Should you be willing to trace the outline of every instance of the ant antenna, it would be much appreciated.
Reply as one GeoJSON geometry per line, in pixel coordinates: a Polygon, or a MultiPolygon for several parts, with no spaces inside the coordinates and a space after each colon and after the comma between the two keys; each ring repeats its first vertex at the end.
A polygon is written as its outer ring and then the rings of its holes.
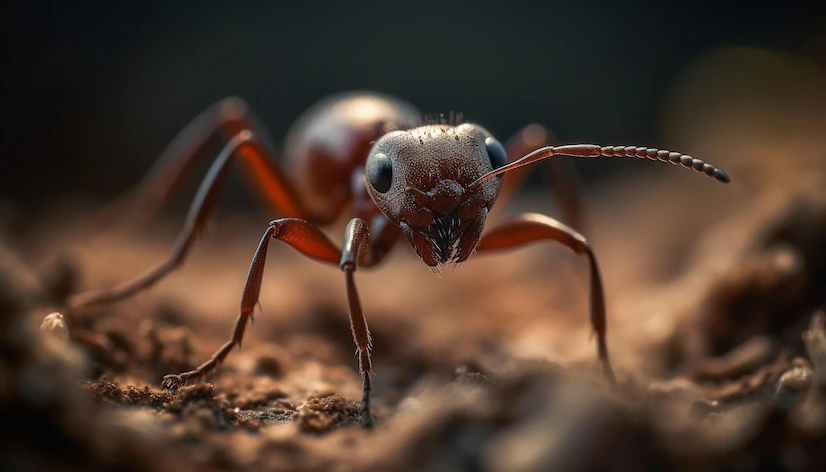
{"type": "Polygon", "coordinates": [[[697,158],[679,153],[653,148],[630,146],[601,146],[589,144],[579,144],[577,145],[549,146],[540,148],[509,164],[494,170],[480,177],[468,186],[468,190],[478,186],[493,177],[515,169],[555,155],[563,155],[581,158],[590,157],[634,157],[650,159],[682,166],[702,173],[724,183],[730,182],[730,177],[722,170],[697,158]]]}

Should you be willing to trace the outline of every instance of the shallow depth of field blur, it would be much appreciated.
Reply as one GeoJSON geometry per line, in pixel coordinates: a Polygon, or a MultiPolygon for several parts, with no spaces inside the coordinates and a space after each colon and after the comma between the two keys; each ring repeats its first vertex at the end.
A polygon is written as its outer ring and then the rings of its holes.
{"type": "MultiPolygon", "coordinates": [[[[9,439],[0,446],[2,470],[90,469],[175,470],[672,470],[826,469],[826,17],[795,3],[727,12],[720,7],[684,11],[658,5],[567,2],[550,6],[450,6],[424,12],[349,6],[217,6],[76,10],[19,5],[3,7],[4,144],[0,156],[0,396],[9,439]],[[175,393],[160,391],[161,376],[190,369],[204,361],[230,336],[250,260],[270,216],[251,198],[240,171],[231,176],[216,216],[182,267],[148,291],[113,305],[71,313],[61,309],[66,296],[86,289],[109,287],[138,275],[168,257],[197,182],[158,215],[136,226],[101,211],[138,180],[174,135],[207,106],[230,95],[243,96],[281,145],[290,123],[318,99],[347,90],[374,90],[407,99],[424,112],[460,111],[504,140],[528,122],[543,123],[559,142],[649,146],[684,152],[724,169],[733,180],[727,186],[690,170],[640,159],[595,159],[575,162],[584,183],[586,231],[601,265],[607,297],[609,347],[620,387],[612,391],[601,377],[588,321],[587,263],[552,242],[489,257],[476,256],[437,278],[402,239],[384,265],[355,275],[373,338],[375,431],[358,426],[361,389],[341,272],[272,243],[259,308],[242,344],[208,380],[175,393]],[[63,311],[66,327],[41,322],[53,311],[63,311]]],[[[488,228],[524,210],[561,216],[538,170],[512,203],[493,212],[488,228]]],[[[347,214],[327,234],[340,242],[347,214]]]]}

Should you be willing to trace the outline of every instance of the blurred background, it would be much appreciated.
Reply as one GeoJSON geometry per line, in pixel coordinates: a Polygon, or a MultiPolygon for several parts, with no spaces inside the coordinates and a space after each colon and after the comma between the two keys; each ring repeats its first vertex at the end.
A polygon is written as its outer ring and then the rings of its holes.
{"type": "MultiPolygon", "coordinates": [[[[302,5],[273,2],[142,2],[136,6],[5,1],[0,16],[3,127],[0,151],[0,352],[0,407],[0,411],[28,414],[32,421],[13,421],[15,440],[0,443],[0,470],[92,469],[191,470],[826,470],[826,81],[826,13],[812,2],[691,3],[690,7],[650,1],[444,2],[419,8],[317,1],[302,5]],[[347,90],[374,90],[407,99],[425,113],[459,111],[503,139],[530,122],[544,123],[562,141],[675,149],[715,164],[732,175],[730,185],[661,164],[608,159],[575,161],[586,183],[586,232],[602,267],[608,315],[608,345],[621,390],[608,389],[597,370],[588,320],[588,285],[584,262],[559,245],[537,245],[499,257],[477,257],[466,268],[435,278],[410,249],[395,251],[385,270],[358,272],[374,345],[374,412],[387,434],[365,434],[357,427],[361,380],[356,370],[341,274],[282,245],[271,245],[260,303],[263,315],[210,381],[179,395],[158,390],[163,375],[197,366],[227,340],[253,250],[267,220],[234,211],[219,212],[221,221],[176,273],[124,303],[67,312],[62,332],[40,322],[72,293],[117,285],[165,259],[182,224],[180,215],[159,215],[158,221],[119,231],[96,211],[134,185],[178,132],[204,108],[231,94],[246,99],[280,145],[290,124],[319,99],[347,90]],[[51,345],[49,331],[63,336],[51,345]]],[[[257,211],[239,178],[232,177],[222,204],[257,211]]],[[[511,210],[554,211],[538,188],[515,200],[511,210]]],[[[176,210],[188,207],[193,191],[176,197],[176,210]]]]}
{"type": "MultiPolygon", "coordinates": [[[[503,140],[528,122],[540,122],[552,129],[560,141],[676,147],[663,132],[663,123],[676,81],[699,60],[723,46],[743,46],[826,63],[826,22],[814,4],[794,1],[765,2],[758,8],[744,3],[692,2],[691,7],[648,1],[557,1],[540,4],[510,2],[442,2],[421,8],[321,1],[308,2],[142,2],[138,7],[110,4],[87,6],[57,2],[5,2],[0,19],[2,41],[3,147],[0,156],[0,196],[27,211],[41,209],[59,195],[83,195],[102,200],[122,192],[137,181],[172,138],[198,113],[224,96],[239,95],[249,102],[280,145],[288,127],[309,105],[333,93],[357,89],[385,92],[408,100],[425,112],[462,111],[466,119],[482,124],[503,140]]],[[[578,163],[587,182],[614,172],[635,172],[635,166],[609,162],[578,163]]],[[[238,178],[231,185],[237,195],[238,178]]]]}

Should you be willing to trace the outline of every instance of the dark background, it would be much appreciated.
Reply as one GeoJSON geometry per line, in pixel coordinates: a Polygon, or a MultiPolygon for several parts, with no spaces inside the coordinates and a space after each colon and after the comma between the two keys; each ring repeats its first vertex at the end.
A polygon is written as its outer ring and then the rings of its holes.
{"type": "MultiPolygon", "coordinates": [[[[250,103],[280,144],[290,123],[308,106],[331,93],[356,89],[381,91],[407,99],[426,112],[460,111],[504,139],[529,121],[547,124],[562,141],[661,146],[658,126],[670,84],[699,55],[724,45],[747,45],[823,60],[825,18],[811,5],[793,1],[744,6],[718,3],[676,7],[665,2],[612,2],[553,1],[541,6],[511,2],[442,2],[409,9],[384,2],[371,5],[314,0],[301,6],[274,3],[202,2],[167,4],[144,2],[131,7],[101,2],[101,6],[31,3],[5,5],[1,15],[3,142],[0,157],[0,197],[28,210],[40,209],[55,202],[55,196],[82,195],[105,199],[130,187],[188,120],[210,104],[228,95],[240,95],[250,103]]],[[[608,162],[580,164],[587,181],[621,168],[608,162]]]]}

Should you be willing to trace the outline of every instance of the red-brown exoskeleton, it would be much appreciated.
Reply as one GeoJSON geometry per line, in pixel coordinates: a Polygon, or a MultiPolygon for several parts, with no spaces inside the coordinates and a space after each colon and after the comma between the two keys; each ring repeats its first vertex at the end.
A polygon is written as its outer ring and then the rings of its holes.
{"type": "MultiPolygon", "coordinates": [[[[358,350],[360,371],[363,379],[362,423],[370,426],[371,340],[353,276],[358,267],[371,267],[381,262],[402,234],[425,263],[434,269],[443,264],[464,262],[474,252],[487,253],[542,240],[556,241],[587,258],[590,271],[590,320],[597,339],[597,352],[607,379],[615,382],[605,341],[606,331],[604,294],[596,257],[585,238],[573,228],[541,214],[524,214],[510,222],[483,232],[487,216],[500,194],[508,194],[525,174],[517,171],[503,190],[503,173],[555,155],[582,157],[640,157],[689,167],[723,182],[730,181],[726,173],[700,160],[674,152],[639,147],[582,145],[547,146],[541,127],[534,125],[526,128],[508,143],[508,150],[485,129],[473,123],[442,123],[421,125],[419,112],[406,102],[377,94],[356,93],[332,97],[314,106],[295,124],[286,141],[285,153],[292,175],[287,175],[277,163],[265,131],[243,101],[231,97],[204,111],[175,139],[130,198],[141,210],[152,211],[166,201],[197,162],[205,156],[208,140],[217,133],[227,141],[202,182],[170,258],[146,274],[115,288],[78,294],[67,301],[70,309],[119,300],[150,286],[182,263],[216,202],[223,182],[233,162],[239,161],[263,200],[279,218],[270,222],[254,254],[242,296],[241,309],[231,338],[210,359],[192,371],[164,376],[163,387],[172,389],[210,373],[241,340],[259,296],[269,241],[276,238],[315,260],[337,265],[344,273],[352,332],[358,350]],[[341,249],[318,228],[336,220],[345,208],[352,208],[355,217],[347,224],[341,249]]],[[[570,182],[560,178],[559,196],[574,228],[581,225],[570,182]]]]}

